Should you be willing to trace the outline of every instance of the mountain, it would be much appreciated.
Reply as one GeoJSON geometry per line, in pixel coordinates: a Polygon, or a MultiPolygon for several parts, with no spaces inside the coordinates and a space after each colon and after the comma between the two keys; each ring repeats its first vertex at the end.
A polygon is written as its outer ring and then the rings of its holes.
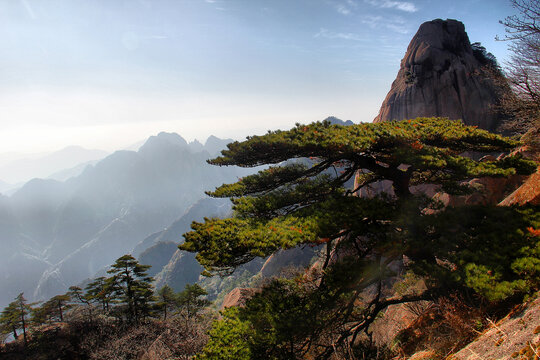
{"type": "Polygon", "coordinates": [[[100,160],[94,160],[92,161],[84,162],[77,165],[73,167],[61,170],[51,174],[46,178],[60,181],[64,181],[69,179],[69,178],[77,176],[81,174],[85,169],[88,165],[94,165],[100,160]]]}
{"type": "Polygon", "coordinates": [[[226,149],[226,145],[234,141],[231,139],[221,139],[214,136],[209,136],[204,145],[205,150],[212,156],[214,157],[218,155],[219,155],[220,151],[224,149],[226,149]]]}
{"type": "Polygon", "coordinates": [[[15,183],[27,181],[33,178],[45,178],[52,174],[65,169],[72,168],[79,164],[104,158],[108,153],[101,150],[91,150],[76,146],[70,146],[63,149],[43,156],[22,158],[6,163],[0,166],[0,178],[10,183],[15,183]]]}
{"type": "Polygon", "coordinates": [[[15,185],[10,184],[1,180],[0,181],[0,194],[3,194],[12,189],[15,185]]]}
{"type": "Polygon", "coordinates": [[[176,246],[184,242],[182,235],[190,230],[192,221],[203,221],[204,217],[225,217],[231,214],[231,202],[227,199],[204,198],[200,200],[192,206],[178,219],[166,229],[147,238],[137,245],[133,252],[135,254],[140,253],[139,258],[140,262],[151,265],[156,264],[160,264],[161,268],[151,269],[156,275],[156,288],[160,288],[167,284],[177,291],[181,291],[187,283],[194,283],[198,281],[199,276],[203,269],[195,259],[195,254],[181,251],[176,246]],[[175,244],[173,251],[169,253],[163,251],[171,242],[175,244]],[[145,259],[152,259],[153,264],[149,262],[145,262],[145,259]]]}
{"type": "Polygon", "coordinates": [[[410,43],[401,63],[397,76],[386,97],[374,122],[436,116],[447,117],[451,119],[462,119],[466,125],[474,125],[487,130],[495,130],[501,121],[494,109],[499,100],[499,88],[484,65],[493,62],[489,55],[472,47],[463,24],[456,20],[445,20],[437,19],[422,24],[410,43]]]}
{"type": "MultiPolygon", "coordinates": [[[[113,263],[116,258],[131,251],[135,246],[150,235],[168,228],[199,200],[207,197],[203,192],[222,184],[236,181],[238,177],[244,176],[254,170],[228,167],[222,168],[209,165],[206,160],[211,157],[208,150],[196,151],[179,134],[161,133],[148,139],[138,151],[117,151],[93,165],[87,165],[82,173],[65,181],[58,181],[50,179],[35,179],[27,183],[10,197],[0,197],[0,212],[5,216],[1,219],[10,226],[0,229],[0,262],[4,274],[0,279],[0,307],[11,301],[23,288],[27,297],[34,299],[44,299],[64,291],[70,286],[95,275],[97,271],[113,263]],[[23,275],[13,261],[32,262],[32,273],[23,275]]],[[[184,223],[189,228],[190,220],[184,223]]],[[[219,144],[217,137],[214,143],[219,144]]]]}
{"type": "Polygon", "coordinates": [[[329,116],[323,121],[328,121],[332,124],[346,126],[354,125],[354,122],[350,120],[348,120],[344,121],[334,116],[329,116]]]}

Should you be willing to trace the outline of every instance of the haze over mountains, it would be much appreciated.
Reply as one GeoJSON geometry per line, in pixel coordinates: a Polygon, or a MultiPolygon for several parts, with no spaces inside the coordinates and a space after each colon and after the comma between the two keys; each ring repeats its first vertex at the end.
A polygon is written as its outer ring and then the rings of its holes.
{"type": "Polygon", "coordinates": [[[206,196],[204,191],[227,182],[233,182],[253,169],[221,168],[207,164],[206,160],[213,157],[231,141],[210,136],[204,145],[196,141],[188,143],[176,133],[161,133],[149,138],[138,151],[118,151],[91,165],[87,165],[81,174],[64,181],[49,179],[32,179],[10,196],[0,196],[0,266],[3,275],[0,279],[0,306],[4,306],[23,290],[29,298],[43,299],[57,294],[95,274],[123,254],[132,251],[137,244],[148,236],[164,229],[178,219],[195,203],[206,196]]]}
{"type": "Polygon", "coordinates": [[[11,184],[15,184],[28,181],[33,178],[46,178],[60,171],[72,168],[87,163],[101,159],[108,155],[107,151],[92,149],[86,149],[79,146],[69,146],[58,151],[50,153],[42,154],[12,156],[7,158],[0,162],[0,179],[4,182],[11,184]]]}

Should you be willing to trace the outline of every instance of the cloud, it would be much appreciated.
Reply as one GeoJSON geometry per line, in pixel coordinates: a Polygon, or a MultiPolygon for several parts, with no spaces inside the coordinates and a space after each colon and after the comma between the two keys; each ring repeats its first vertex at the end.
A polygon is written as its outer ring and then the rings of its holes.
{"type": "Polygon", "coordinates": [[[368,26],[372,29],[380,28],[382,27],[401,34],[407,34],[410,32],[406,22],[404,19],[398,16],[390,17],[376,16],[370,15],[366,15],[360,18],[360,22],[368,26]]]}
{"type": "Polygon", "coordinates": [[[224,2],[221,0],[204,0],[204,2],[205,2],[212,5],[217,5],[213,8],[216,10],[223,11],[227,10],[224,7],[216,6],[224,2]]]}
{"type": "Polygon", "coordinates": [[[367,25],[371,28],[373,29],[379,27],[382,22],[383,18],[384,17],[380,16],[366,15],[367,16],[363,16],[360,21],[361,23],[367,25]]]}
{"type": "Polygon", "coordinates": [[[391,30],[392,30],[401,34],[408,34],[409,32],[409,31],[405,26],[397,24],[387,24],[386,27],[391,30]]]}
{"type": "Polygon", "coordinates": [[[322,37],[320,38],[335,39],[351,40],[356,41],[363,41],[367,39],[361,37],[357,34],[351,33],[345,33],[333,32],[328,30],[322,27],[318,33],[314,35],[315,38],[322,37]]]}
{"type": "Polygon", "coordinates": [[[330,2],[337,12],[343,15],[350,15],[353,11],[355,9],[359,6],[358,5],[354,0],[339,0],[337,1],[332,1],[330,2]]]}
{"type": "Polygon", "coordinates": [[[411,13],[417,12],[418,10],[414,3],[410,2],[399,1],[387,0],[364,0],[364,2],[373,6],[381,8],[397,9],[398,10],[411,13]]]}
{"type": "Polygon", "coordinates": [[[339,3],[336,7],[336,9],[340,14],[347,15],[351,13],[351,10],[345,6],[340,4],[339,3]]]}
{"type": "Polygon", "coordinates": [[[165,35],[150,35],[143,37],[143,39],[148,40],[161,40],[168,39],[169,37],[165,35]]]}

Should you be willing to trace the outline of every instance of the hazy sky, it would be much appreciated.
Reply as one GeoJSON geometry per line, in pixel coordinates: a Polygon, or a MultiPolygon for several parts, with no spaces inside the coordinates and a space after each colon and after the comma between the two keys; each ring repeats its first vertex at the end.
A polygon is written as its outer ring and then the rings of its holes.
{"type": "Polygon", "coordinates": [[[34,152],[52,150],[75,144],[112,151],[161,131],[175,131],[189,140],[196,138],[204,141],[209,134],[238,139],[270,129],[289,128],[296,122],[311,122],[332,115],[357,122],[373,120],[398,70],[400,61],[410,40],[422,22],[438,18],[453,18],[464,22],[471,42],[479,41],[501,61],[507,56],[506,44],[493,40],[496,35],[504,35],[504,28],[497,21],[514,13],[507,0],[420,0],[404,1],[382,0],[94,0],[0,0],[0,154],[11,151],[34,152]]]}

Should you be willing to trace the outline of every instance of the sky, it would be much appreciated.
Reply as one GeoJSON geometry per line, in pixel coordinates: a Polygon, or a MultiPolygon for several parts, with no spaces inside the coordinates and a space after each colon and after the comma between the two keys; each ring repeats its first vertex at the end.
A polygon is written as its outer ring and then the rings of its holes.
{"type": "Polygon", "coordinates": [[[458,19],[464,23],[471,42],[480,42],[502,62],[508,57],[507,43],[495,41],[495,36],[504,36],[504,27],[498,22],[514,12],[507,0],[410,0],[29,0],[0,0],[0,154],[15,152],[33,153],[58,150],[71,144],[113,151],[162,131],[177,132],[188,140],[198,139],[203,141],[210,135],[241,140],[247,136],[277,129],[290,129],[296,122],[305,123],[320,120],[332,115],[344,120],[371,121],[376,115],[399,69],[399,64],[411,39],[421,23],[438,18],[458,19]]]}

